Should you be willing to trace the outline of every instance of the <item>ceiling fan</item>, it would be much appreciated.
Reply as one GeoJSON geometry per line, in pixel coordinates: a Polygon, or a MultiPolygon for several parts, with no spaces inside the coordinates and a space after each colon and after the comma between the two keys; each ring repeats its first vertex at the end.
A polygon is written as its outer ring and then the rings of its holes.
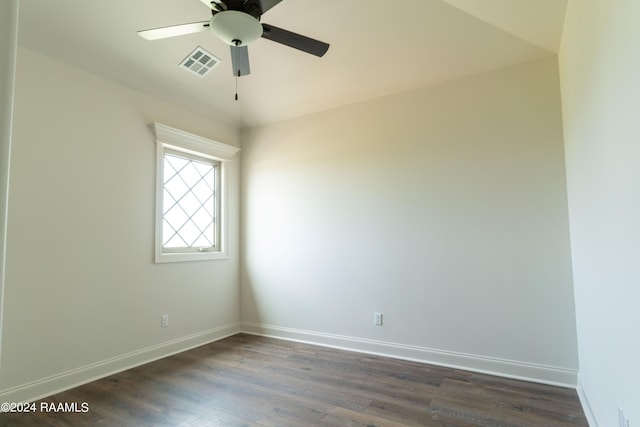
{"type": "Polygon", "coordinates": [[[264,23],[260,23],[261,16],[266,12],[281,2],[283,0],[200,0],[212,10],[212,19],[205,21],[138,31],[139,35],[148,40],[154,40],[200,32],[208,29],[214,33],[217,37],[230,46],[233,70],[234,76],[238,77],[250,74],[248,51],[247,45],[261,37],[319,57],[323,56],[329,48],[329,44],[264,23]]]}

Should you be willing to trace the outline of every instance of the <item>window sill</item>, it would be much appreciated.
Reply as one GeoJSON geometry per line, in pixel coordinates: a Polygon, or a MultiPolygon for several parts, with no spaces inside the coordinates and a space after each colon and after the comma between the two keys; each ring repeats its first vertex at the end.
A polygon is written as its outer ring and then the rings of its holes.
{"type": "Polygon", "coordinates": [[[164,253],[156,254],[155,259],[155,263],[187,262],[205,261],[222,260],[226,260],[230,258],[226,252],[209,252],[203,253],[197,252],[199,253],[164,253]]]}

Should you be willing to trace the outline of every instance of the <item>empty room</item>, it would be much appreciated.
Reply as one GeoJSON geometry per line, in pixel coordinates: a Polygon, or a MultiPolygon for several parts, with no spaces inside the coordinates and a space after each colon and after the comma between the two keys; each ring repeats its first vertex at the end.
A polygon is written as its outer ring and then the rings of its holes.
{"type": "Polygon", "coordinates": [[[226,426],[561,426],[640,427],[640,341],[638,337],[640,289],[640,83],[640,1],[631,0],[151,0],[94,2],[78,0],[1,0],[0,11],[0,426],[139,425],[226,426]]]}

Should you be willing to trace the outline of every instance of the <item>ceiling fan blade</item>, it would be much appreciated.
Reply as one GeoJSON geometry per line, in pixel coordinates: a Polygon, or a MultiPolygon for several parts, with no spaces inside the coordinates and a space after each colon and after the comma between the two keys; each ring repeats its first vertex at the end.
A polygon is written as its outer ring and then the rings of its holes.
{"type": "Polygon", "coordinates": [[[269,40],[306,52],[316,56],[321,57],[326,53],[330,45],[326,43],[295,33],[267,24],[262,23],[263,31],[262,37],[269,40]]]}
{"type": "Polygon", "coordinates": [[[227,8],[226,4],[219,0],[201,0],[202,4],[203,3],[214,11],[216,12],[220,12],[226,10],[227,10],[227,8]]]}
{"type": "Polygon", "coordinates": [[[243,9],[245,12],[254,14],[250,11],[256,10],[257,15],[260,16],[281,2],[283,0],[245,0],[243,5],[243,9]]]}
{"type": "Polygon", "coordinates": [[[147,40],[154,40],[189,34],[200,32],[209,28],[209,21],[177,25],[152,29],[137,31],[138,35],[147,40]]]}
{"type": "Polygon", "coordinates": [[[248,50],[248,46],[230,46],[231,51],[231,55],[233,70],[233,75],[239,77],[244,76],[250,74],[250,70],[248,50]]]}

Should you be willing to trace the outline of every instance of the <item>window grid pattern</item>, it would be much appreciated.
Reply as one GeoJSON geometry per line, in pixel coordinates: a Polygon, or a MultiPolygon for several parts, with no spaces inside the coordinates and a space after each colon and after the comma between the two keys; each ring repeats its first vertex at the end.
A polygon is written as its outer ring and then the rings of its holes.
{"type": "Polygon", "coordinates": [[[216,176],[217,162],[201,160],[171,153],[164,153],[163,214],[163,248],[173,250],[196,248],[201,249],[216,247],[216,176]]]}

